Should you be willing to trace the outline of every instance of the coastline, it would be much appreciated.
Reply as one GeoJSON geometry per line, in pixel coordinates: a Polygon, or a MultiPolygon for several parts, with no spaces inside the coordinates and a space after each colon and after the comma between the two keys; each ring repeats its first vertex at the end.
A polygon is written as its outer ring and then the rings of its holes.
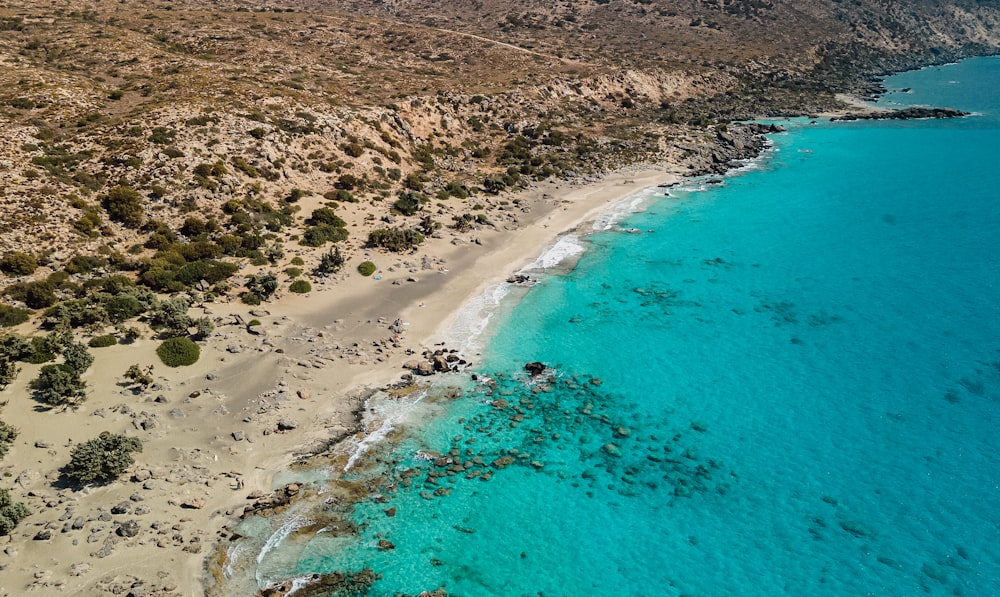
{"type": "MultiPolygon", "coordinates": [[[[586,184],[544,183],[516,195],[522,208],[513,224],[428,239],[412,257],[363,251],[346,265],[336,284],[321,283],[309,296],[290,295],[255,309],[236,302],[204,305],[192,310],[220,322],[195,366],[169,370],[158,362],[151,339],[95,351],[96,363],[85,377],[92,395],[75,414],[49,413],[39,417],[31,400],[9,401],[4,418],[22,430],[5,465],[32,513],[3,543],[7,557],[3,595],[17,595],[22,587],[38,595],[51,591],[87,594],[140,587],[153,594],[203,595],[205,560],[249,502],[271,490],[273,477],[298,457],[342,440],[360,439],[359,418],[365,394],[399,381],[406,361],[444,339],[465,304],[529,264],[558,239],[641,190],[681,180],[681,169],[664,165],[623,170],[586,184]],[[124,432],[144,440],[144,451],[121,479],[109,485],[75,491],[52,487],[72,445],[104,431],[124,432]],[[148,391],[133,395],[119,377],[131,362],[155,363],[156,384],[148,391]],[[370,279],[352,274],[357,262],[371,258],[381,269],[370,279]],[[236,323],[236,316],[261,319],[257,336],[236,323]],[[388,326],[398,317],[406,330],[395,340],[388,326]],[[126,520],[139,523],[136,535],[121,531],[126,520]]],[[[38,367],[29,365],[0,396],[28,395],[26,386],[38,367]]]]}

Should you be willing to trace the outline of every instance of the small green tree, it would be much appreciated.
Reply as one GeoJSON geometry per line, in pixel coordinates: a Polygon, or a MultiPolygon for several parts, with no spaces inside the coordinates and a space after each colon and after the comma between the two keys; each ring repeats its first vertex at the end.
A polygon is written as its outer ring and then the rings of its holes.
{"type": "Polygon", "coordinates": [[[0,459],[2,459],[6,454],[11,443],[15,440],[18,435],[18,430],[0,419],[0,459]]]}
{"type": "Polygon", "coordinates": [[[0,355],[0,390],[4,389],[15,380],[21,368],[11,359],[5,355],[0,355]]]}
{"type": "Polygon", "coordinates": [[[118,186],[111,189],[101,200],[103,206],[111,219],[122,223],[130,227],[138,227],[143,223],[144,212],[141,198],[136,190],[127,186],[118,186]]]}
{"type": "Polygon", "coordinates": [[[142,443],[139,439],[105,431],[95,438],[79,444],[72,449],[69,462],[64,469],[65,474],[71,481],[79,484],[98,483],[107,483],[116,479],[130,466],[134,463],[133,452],[142,452],[142,443]]]}
{"type": "Polygon", "coordinates": [[[314,271],[314,274],[321,275],[335,273],[340,270],[345,262],[345,260],[338,247],[334,247],[334,249],[322,256],[320,262],[314,271]]]}
{"type": "Polygon", "coordinates": [[[29,515],[29,512],[24,504],[20,502],[13,502],[7,489],[0,488],[0,535],[8,535],[17,525],[21,520],[29,515]]]}
{"type": "Polygon", "coordinates": [[[74,369],[78,375],[82,375],[90,366],[94,360],[93,355],[88,351],[86,346],[75,342],[67,344],[63,349],[64,363],[74,369]]]}
{"type": "Polygon", "coordinates": [[[166,337],[182,336],[188,334],[188,328],[192,326],[194,320],[187,314],[191,303],[187,297],[180,296],[161,301],[149,312],[150,325],[159,331],[166,337]]]}
{"type": "Polygon", "coordinates": [[[86,395],[86,383],[81,380],[78,372],[71,366],[64,364],[49,364],[42,367],[37,378],[31,381],[28,386],[35,391],[36,398],[53,406],[60,406],[77,404],[83,401],[86,395]]]}
{"type": "Polygon", "coordinates": [[[144,369],[137,364],[133,364],[125,372],[124,377],[135,384],[144,388],[152,384],[155,381],[152,375],[153,367],[152,363],[144,369]]]}

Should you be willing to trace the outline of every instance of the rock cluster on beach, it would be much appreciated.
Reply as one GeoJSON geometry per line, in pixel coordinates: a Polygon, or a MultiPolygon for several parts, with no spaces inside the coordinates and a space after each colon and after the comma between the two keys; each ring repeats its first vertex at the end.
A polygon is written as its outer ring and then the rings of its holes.
{"type": "MultiPolygon", "coordinates": [[[[537,361],[525,364],[524,373],[477,376],[481,385],[465,394],[444,390],[449,400],[473,400],[483,403],[474,413],[455,422],[464,431],[438,450],[427,448],[413,453],[391,452],[391,444],[377,447],[352,469],[352,485],[359,491],[354,500],[387,503],[396,492],[413,492],[425,501],[446,500],[455,493],[469,494],[479,484],[492,481],[509,469],[522,468],[546,476],[593,496],[637,497],[654,491],[659,497],[652,501],[668,507],[707,491],[725,494],[737,477],[715,460],[699,454],[698,437],[708,431],[706,425],[697,421],[683,423],[655,420],[621,405],[621,398],[601,391],[602,380],[588,376],[566,374],[537,361]],[[566,454],[579,454],[567,462],[566,454]]],[[[353,500],[329,500],[309,513],[318,528],[340,528],[347,512],[353,511],[353,500]]],[[[245,511],[247,516],[279,511],[288,503],[287,493],[280,490],[245,511]]],[[[398,544],[389,534],[374,537],[374,548],[390,553],[398,544]]],[[[391,519],[398,514],[395,506],[379,509],[380,515],[391,519]]],[[[460,532],[475,533],[475,528],[457,528],[460,532]]],[[[353,532],[364,533],[364,521],[353,532]]]]}

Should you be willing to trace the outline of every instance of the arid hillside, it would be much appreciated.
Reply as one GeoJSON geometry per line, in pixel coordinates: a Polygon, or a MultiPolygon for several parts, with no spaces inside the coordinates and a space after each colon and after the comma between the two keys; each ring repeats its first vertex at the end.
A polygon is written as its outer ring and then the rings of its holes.
{"type": "Polygon", "coordinates": [[[371,230],[385,227],[431,234],[442,226],[496,226],[506,218],[502,192],[550,177],[578,179],[629,163],[673,160],[697,172],[719,168],[717,125],[751,116],[818,112],[835,105],[834,92],[864,90],[872,74],[997,49],[998,2],[769,1],[576,0],[547,4],[528,0],[453,2],[385,1],[193,2],[33,2],[15,0],[0,11],[0,254],[23,253],[40,267],[6,267],[4,303],[36,310],[82,293],[74,279],[56,278],[40,300],[24,285],[59,272],[75,255],[98,255],[82,273],[133,272],[157,290],[182,290],[174,275],[183,265],[210,258],[262,264],[285,243],[313,248],[313,262],[335,242],[347,255],[368,241],[371,230]],[[321,206],[337,212],[325,225],[311,216],[321,206]]]}

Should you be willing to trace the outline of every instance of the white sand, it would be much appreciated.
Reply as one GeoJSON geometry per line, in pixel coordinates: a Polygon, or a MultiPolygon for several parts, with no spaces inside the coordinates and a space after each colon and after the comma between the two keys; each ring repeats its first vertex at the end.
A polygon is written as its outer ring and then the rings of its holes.
{"type": "Polygon", "coordinates": [[[135,344],[93,350],[97,360],[85,377],[90,389],[88,400],[75,412],[41,412],[26,387],[39,366],[25,366],[16,383],[1,393],[3,419],[22,431],[0,468],[14,498],[27,503],[32,513],[9,537],[0,537],[0,595],[94,595],[117,584],[128,590],[138,580],[149,593],[203,595],[203,567],[222,527],[241,513],[250,492],[271,490],[271,478],[306,447],[352,431],[361,390],[399,381],[406,360],[449,335],[447,330],[460,306],[532,261],[561,234],[592,219],[616,201],[654,185],[679,180],[679,174],[651,169],[611,175],[600,182],[580,186],[548,183],[522,194],[516,224],[429,239],[414,255],[402,257],[373,251],[361,252],[381,267],[375,278],[362,278],[354,269],[364,256],[357,254],[335,281],[319,284],[310,295],[289,295],[255,309],[235,302],[193,308],[192,315],[204,313],[223,322],[203,348],[201,360],[191,367],[168,369],[155,356],[156,341],[146,338],[135,344]],[[92,438],[106,430],[142,438],[145,448],[127,474],[107,486],[74,491],[54,485],[74,443],[92,438]],[[136,395],[122,385],[121,374],[132,364],[152,364],[159,388],[136,395]],[[244,326],[231,324],[236,313],[250,320],[260,310],[261,335],[250,335],[244,326]],[[114,533],[121,521],[136,520],[141,531],[128,539],[114,533]],[[409,324],[396,347],[388,325],[398,317],[409,324]],[[274,432],[281,418],[294,420],[295,430],[274,432]],[[52,533],[48,540],[31,539],[45,528],[52,533]],[[127,513],[111,514],[112,507],[124,502],[127,513]]]}

